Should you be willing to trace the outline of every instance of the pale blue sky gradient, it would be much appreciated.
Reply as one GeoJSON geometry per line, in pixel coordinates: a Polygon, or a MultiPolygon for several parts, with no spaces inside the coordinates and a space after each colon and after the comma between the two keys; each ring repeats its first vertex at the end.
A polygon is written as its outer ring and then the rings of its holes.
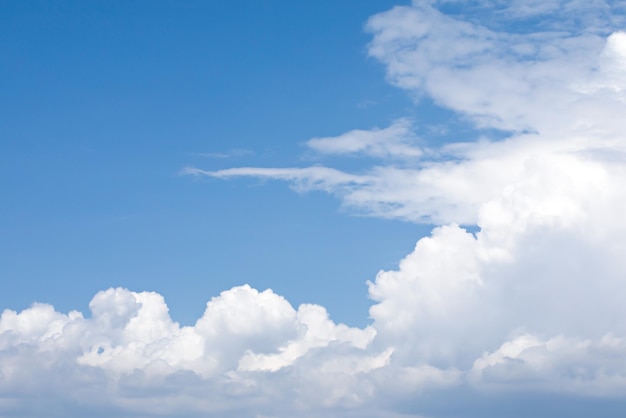
{"type": "Polygon", "coordinates": [[[4,203],[0,208],[0,307],[22,310],[34,301],[51,303],[62,310],[87,309],[85,304],[96,291],[112,286],[161,292],[166,298],[174,318],[189,324],[201,314],[208,298],[233,285],[246,283],[275,290],[294,303],[311,302],[326,305],[335,319],[357,325],[366,324],[368,304],[364,283],[380,269],[393,267],[427,229],[397,222],[345,217],[331,197],[314,194],[295,196],[282,185],[195,180],[178,174],[187,165],[220,168],[235,164],[292,165],[305,157],[303,143],[312,137],[336,135],[355,126],[364,129],[388,124],[390,120],[416,112],[406,95],[385,83],[382,67],[366,55],[367,35],[361,30],[368,16],[393,4],[379,1],[313,2],[247,2],[116,2],[0,2],[0,79],[2,83],[0,129],[0,180],[4,203]],[[228,158],[211,158],[210,154],[233,154],[228,158]]]}

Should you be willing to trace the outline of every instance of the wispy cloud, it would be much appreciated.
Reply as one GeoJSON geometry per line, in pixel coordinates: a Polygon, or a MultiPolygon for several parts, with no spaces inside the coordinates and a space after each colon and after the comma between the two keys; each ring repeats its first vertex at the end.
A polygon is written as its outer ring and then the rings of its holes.
{"type": "Polygon", "coordinates": [[[383,129],[361,130],[353,130],[336,137],[313,138],[307,142],[307,146],[313,150],[322,154],[351,155],[363,155],[382,158],[415,158],[421,156],[422,152],[417,145],[417,138],[412,129],[412,122],[407,119],[401,119],[396,121],[388,127],[383,129]]]}
{"type": "Polygon", "coordinates": [[[194,153],[194,155],[202,157],[221,159],[233,158],[254,155],[254,151],[247,149],[232,149],[225,152],[206,152],[194,153]]]}
{"type": "Polygon", "coordinates": [[[340,188],[349,188],[354,185],[366,183],[368,181],[366,177],[348,174],[331,168],[323,167],[289,168],[273,168],[243,167],[212,171],[207,171],[191,167],[182,170],[182,174],[198,176],[206,176],[218,178],[247,177],[253,176],[258,178],[277,179],[290,181],[295,189],[300,191],[321,190],[332,192],[340,188]]]}

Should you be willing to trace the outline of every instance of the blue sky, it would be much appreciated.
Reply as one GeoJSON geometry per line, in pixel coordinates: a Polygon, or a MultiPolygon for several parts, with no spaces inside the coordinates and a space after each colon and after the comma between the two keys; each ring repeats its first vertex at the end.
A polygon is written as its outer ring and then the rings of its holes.
{"type": "Polygon", "coordinates": [[[355,126],[369,128],[406,115],[410,102],[405,95],[384,82],[383,68],[365,54],[368,38],[361,28],[369,15],[393,4],[377,2],[323,2],[262,4],[236,2],[117,2],[3,2],[2,7],[2,159],[2,249],[0,306],[22,310],[34,301],[49,302],[63,310],[86,309],[86,302],[95,292],[114,285],[136,290],[156,290],[166,296],[174,318],[190,324],[201,314],[208,298],[233,285],[246,283],[273,288],[296,303],[311,302],[327,305],[337,319],[362,325],[367,321],[368,302],[363,284],[381,268],[393,266],[413,245],[420,226],[344,216],[333,199],[315,194],[295,196],[282,185],[194,181],[178,173],[188,165],[217,168],[235,164],[291,165],[305,158],[302,143],[313,136],[338,134],[355,126]]]}
{"type": "Polygon", "coordinates": [[[620,1],[541,0],[489,1],[349,1],[21,2],[0,1],[0,415],[8,417],[111,415],[121,416],[384,417],[619,416],[624,407],[626,339],[624,181],[626,177],[625,105],[626,95],[626,5],[620,1]]]}

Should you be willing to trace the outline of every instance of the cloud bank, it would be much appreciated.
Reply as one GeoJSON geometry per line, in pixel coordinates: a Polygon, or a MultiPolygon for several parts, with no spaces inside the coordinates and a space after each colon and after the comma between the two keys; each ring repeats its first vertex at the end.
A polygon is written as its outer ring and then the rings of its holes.
{"type": "Polygon", "coordinates": [[[333,194],[357,214],[437,224],[392,271],[380,271],[369,284],[371,326],[361,329],[334,323],[322,306],[304,305],[295,308],[279,295],[242,286],[227,290],[209,301],[204,315],[192,326],[183,327],[172,321],[162,295],[111,288],[97,294],[90,303],[91,315],[57,312],[49,305],[37,304],[19,313],[7,310],[0,316],[0,408],[4,416],[37,416],[42,410],[32,405],[51,405],[46,416],[67,416],[68,411],[107,411],[128,416],[248,416],[253,417],[324,416],[502,416],[502,411],[485,411],[469,400],[463,413],[444,399],[527,399],[531,396],[603,400],[608,404],[626,401],[626,268],[625,253],[626,161],[626,33],[616,31],[623,16],[618,4],[604,2],[552,1],[533,8],[529,2],[469,2],[416,2],[373,16],[365,27],[373,36],[368,53],[385,65],[388,80],[418,100],[426,96],[481,128],[506,131],[506,138],[496,140],[477,133],[477,138],[431,147],[415,133],[418,129],[407,119],[394,120],[388,128],[357,129],[335,137],[311,139],[306,145],[316,153],[371,158],[377,163],[361,173],[321,166],[282,168],[239,167],[216,171],[187,168],[189,174],[227,179],[244,175],[286,181],[298,191],[320,190],[333,194]],[[554,22],[543,15],[562,9],[564,18],[554,22]],[[478,232],[472,233],[461,225],[478,225],[478,232]]]}

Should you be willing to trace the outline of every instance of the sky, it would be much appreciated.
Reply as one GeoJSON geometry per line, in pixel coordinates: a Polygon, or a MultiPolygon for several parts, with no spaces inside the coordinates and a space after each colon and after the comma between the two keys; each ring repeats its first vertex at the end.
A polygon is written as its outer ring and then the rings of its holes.
{"type": "Polygon", "coordinates": [[[598,0],[524,0],[306,1],[152,2],[0,1],[0,417],[9,417],[320,417],[621,417],[626,406],[626,260],[625,190],[626,166],[626,2],[598,0]]]}

